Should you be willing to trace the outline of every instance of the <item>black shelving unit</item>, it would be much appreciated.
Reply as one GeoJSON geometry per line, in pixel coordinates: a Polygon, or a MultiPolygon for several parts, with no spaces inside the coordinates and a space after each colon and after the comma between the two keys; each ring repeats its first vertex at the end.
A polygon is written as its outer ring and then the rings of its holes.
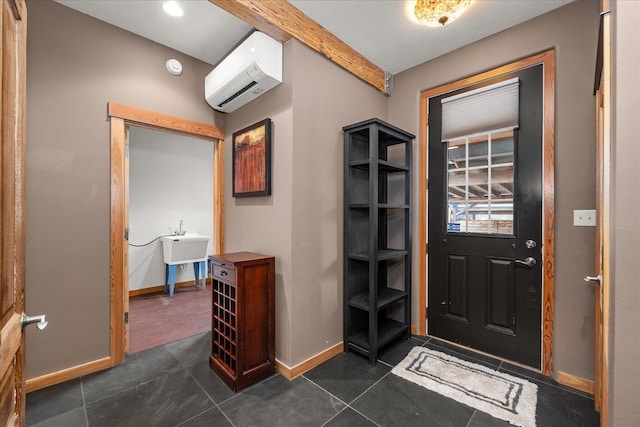
{"type": "Polygon", "coordinates": [[[411,210],[411,156],[413,135],[378,119],[372,119],[344,127],[344,275],[343,279],[344,295],[344,342],[346,351],[355,351],[368,357],[371,364],[376,364],[379,349],[391,341],[401,337],[410,338],[411,242],[410,218],[411,210]]]}

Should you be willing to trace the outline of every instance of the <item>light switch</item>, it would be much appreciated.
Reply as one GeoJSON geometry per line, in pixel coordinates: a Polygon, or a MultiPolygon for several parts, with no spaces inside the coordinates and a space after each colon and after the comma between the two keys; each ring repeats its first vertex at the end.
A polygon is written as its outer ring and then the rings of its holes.
{"type": "Polygon", "coordinates": [[[574,226],[596,226],[596,210],[574,210],[574,226]]]}

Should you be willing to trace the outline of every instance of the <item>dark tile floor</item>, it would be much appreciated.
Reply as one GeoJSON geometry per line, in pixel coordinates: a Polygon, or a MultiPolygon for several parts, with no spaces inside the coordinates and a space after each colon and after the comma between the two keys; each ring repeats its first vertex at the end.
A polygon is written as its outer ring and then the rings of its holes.
{"type": "Polygon", "coordinates": [[[538,384],[537,426],[599,426],[599,419],[590,397],[559,385],[552,380],[530,371],[432,339],[398,340],[383,351],[376,366],[371,366],[365,358],[352,353],[343,353],[290,382],[277,374],[236,394],[232,393],[208,367],[209,332],[130,355],[121,366],[31,393],[27,397],[27,425],[34,426],[316,426],[505,426],[509,424],[390,374],[392,367],[402,360],[413,346],[423,346],[452,354],[460,358],[494,367],[514,375],[526,377],[538,384]]]}

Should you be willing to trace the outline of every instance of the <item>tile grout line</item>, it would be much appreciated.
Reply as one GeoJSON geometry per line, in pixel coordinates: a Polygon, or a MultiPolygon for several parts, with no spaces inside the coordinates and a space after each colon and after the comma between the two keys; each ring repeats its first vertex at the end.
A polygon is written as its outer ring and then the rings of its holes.
{"type": "MultiPolygon", "coordinates": [[[[144,377],[145,370],[144,366],[139,367],[143,374],[139,382],[136,382],[127,388],[121,389],[112,393],[90,402],[90,404],[96,403],[115,396],[122,393],[161,379],[166,377],[173,373],[179,372],[179,370],[169,371],[163,374],[156,377],[145,380],[144,377]]],[[[190,373],[176,356],[166,347],[166,343],[158,347],[164,347],[176,360],[182,369],[183,369],[190,374],[190,373]]],[[[131,357],[135,356],[138,361],[140,358],[136,352],[128,356],[131,357]]],[[[124,365],[122,364],[110,368],[103,372],[116,368],[124,365]]],[[[84,388],[83,391],[83,403],[85,399],[84,394],[84,388]]],[[[81,380],[86,377],[82,376],[81,380]]]]}
{"type": "MultiPolygon", "coordinates": [[[[243,394],[247,391],[259,385],[271,380],[277,377],[282,375],[278,373],[276,373],[264,379],[245,388],[240,391],[234,392],[234,394],[228,398],[222,401],[217,404],[219,407],[227,402],[228,402],[243,394]]],[[[224,411],[220,408],[221,411],[224,415],[224,411]]],[[[226,413],[225,416],[226,418],[226,413]]]]}
{"type": "Polygon", "coordinates": [[[80,378],[80,385],[82,400],[82,404],[85,417],[86,426],[88,427],[89,425],[88,415],[86,402],[85,398],[84,387],[84,381],[82,375],[80,378]]]}
{"type": "Polygon", "coordinates": [[[379,359],[376,361],[382,364],[391,368],[395,368],[393,367],[395,366],[388,363],[385,361],[379,359]]]}
{"type": "MultiPolygon", "coordinates": [[[[308,378],[303,374],[301,376],[321,390],[328,394],[330,396],[345,404],[344,408],[343,408],[328,420],[321,425],[324,426],[343,412],[348,408],[359,414],[377,426],[380,427],[380,425],[356,409],[351,406],[350,403],[346,402],[334,395],[312,380],[308,378]]],[[[362,394],[358,396],[352,401],[358,400],[356,399],[362,395],[362,394]]]]}
{"type": "MultiPolygon", "coordinates": [[[[101,401],[105,399],[110,398],[124,392],[162,377],[166,375],[166,374],[153,379],[146,381],[141,380],[128,387],[123,389],[119,389],[112,393],[89,402],[91,404],[101,401]]],[[[121,367],[126,363],[126,359],[122,364],[110,367],[105,370],[96,372],[85,376],[80,377],[83,383],[85,378],[88,376],[97,375],[108,372],[114,369],[121,367]]],[[[138,359],[137,353],[135,353],[128,356],[131,357],[135,356],[136,359],[138,359]]],[[[83,392],[83,401],[84,399],[84,390],[83,392]]]]}
{"type": "Polygon", "coordinates": [[[333,398],[345,404],[345,408],[349,406],[349,402],[344,401],[327,390],[312,380],[307,377],[303,374],[299,376],[303,378],[304,378],[312,384],[318,388],[326,393],[333,398]]]}
{"type": "MultiPolygon", "coordinates": [[[[215,408],[219,410],[220,412],[231,425],[231,426],[235,427],[235,425],[227,415],[220,407],[220,406],[213,398],[204,388],[200,383],[194,376],[187,366],[183,362],[168,346],[169,343],[163,345],[168,352],[175,358],[182,367],[189,375],[198,386],[205,394],[209,400],[213,403],[215,408]]],[[[214,408],[210,408],[206,410],[189,418],[189,419],[182,421],[178,426],[183,424],[209,411],[214,408]]],[[[237,396],[234,392],[234,395],[227,399],[223,400],[220,404],[230,400],[237,396]]]]}
{"type": "Polygon", "coordinates": [[[339,411],[322,424],[321,423],[321,427],[323,427],[325,426],[334,419],[346,410],[349,406],[345,404],[345,406],[339,411]]]}
{"type": "Polygon", "coordinates": [[[472,422],[475,416],[478,411],[479,410],[474,410],[474,411],[471,416],[469,420],[466,425],[466,427],[470,427],[471,426],[471,422],[472,422]]]}
{"type": "Polygon", "coordinates": [[[357,409],[349,405],[348,404],[348,408],[349,408],[360,415],[374,424],[379,427],[383,427],[382,426],[367,416],[357,409]]]}
{"type": "MultiPolygon", "coordinates": [[[[183,424],[215,408],[219,410],[222,415],[228,420],[231,425],[235,427],[235,425],[227,415],[220,407],[220,406],[213,398],[204,388],[200,383],[193,375],[190,370],[183,365],[181,361],[178,361],[183,367],[189,375],[195,382],[198,386],[205,394],[210,401],[214,404],[214,407],[203,411],[186,420],[182,421],[178,426],[183,424]]],[[[223,403],[235,397],[235,395],[227,399],[222,402],[223,403]]]]}
{"type": "Polygon", "coordinates": [[[355,398],[353,399],[352,403],[356,401],[357,400],[374,387],[385,378],[389,375],[391,374],[391,370],[386,373],[377,381],[369,387],[359,395],[355,398]]]}
{"type": "MultiPolygon", "coordinates": [[[[365,390],[359,395],[354,398],[351,403],[348,403],[344,409],[349,408],[374,424],[380,427],[380,425],[352,406],[351,404],[360,398],[390,374],[392,374],[392,370],[395,366],[381,359],[377,359],[377,363],[378,362],[382,364],[391,368],[388,372],[384,374],[381,378],[365,390]]],[[[425,345],[432,339],[428,337],[427,341],[417,340],[422,342],[418,347],[426,348],[425,345]]]]}

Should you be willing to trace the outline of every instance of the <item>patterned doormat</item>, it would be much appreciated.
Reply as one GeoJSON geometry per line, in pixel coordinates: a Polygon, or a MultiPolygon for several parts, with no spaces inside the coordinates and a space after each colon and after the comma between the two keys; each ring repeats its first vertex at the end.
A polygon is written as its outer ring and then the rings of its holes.
{"type": "Polygon", "coordinates": [[[414,347],[405,359],[392,369],[392,373],[442,395],[515,425],[525,427],[536,427],[537,386],[523,379],[512,376],[478,364],[467,362],[441,352],[431,350],[421,347],[414,347]]]}

